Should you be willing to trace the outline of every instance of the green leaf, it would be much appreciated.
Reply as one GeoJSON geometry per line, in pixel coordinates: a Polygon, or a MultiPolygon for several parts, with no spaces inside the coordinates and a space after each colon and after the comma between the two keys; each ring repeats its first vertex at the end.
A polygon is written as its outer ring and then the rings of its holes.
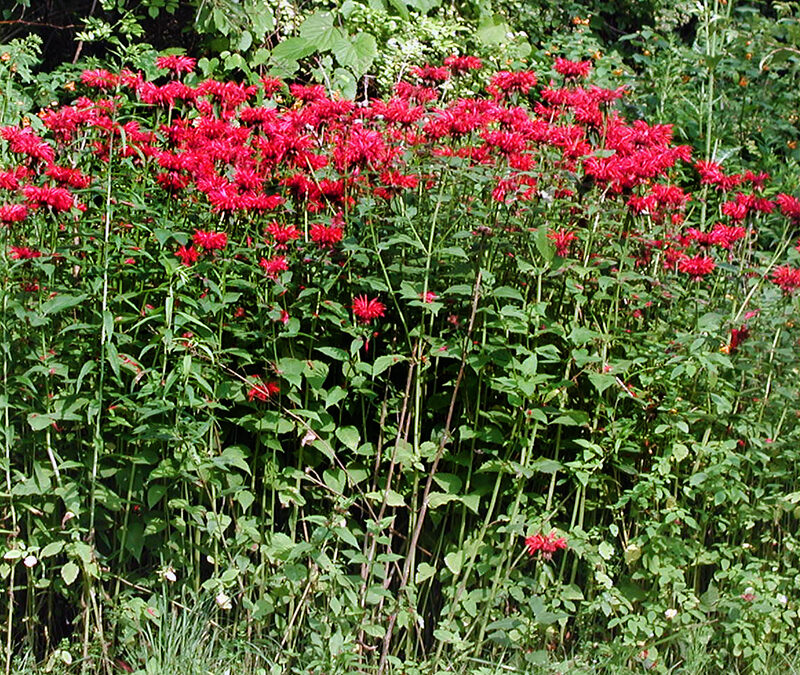
{"type": "Polygon", "coordinates": [[[307,40],[299,37],[290,37],[278,44],[272,51],[272,59],[279,63],[284,64],[293,61],[297,61],[314,53],[317,49],[315,45],[307,40]]]}
{"type": "Polygon", "coordinates": [[[434,510],[450,502],[459,500],[458,496],[453,494],[441,492],[430,492],[428,499],[428,505],[431,510],[434,510]]]}
{"type": "Polygon", "coordinates": [[[354,451],[358,448],[360,441],[360,435],[357,429],[351,425],[346,427],[340,427],[336,429],[335,434],[338,439],[348,448],[354,451]]]}
{"type": "Polygon", "coordinates": [[[83,295],[75,296],[63,294],[60,294],[50,300],[49,300],[42,305],[42,314],[47,315],[54,314],[65,309],[73,307],[82,303],[88,296],[84,294],[83,295]]]}
{"type": "Polygon", "coordinates": [[[613,556],[615,552],[614,546],[604,541],[598,547],[598,551],[601,556],[604,560],[610,560],[613,556]]]}
{"type": "Polygon", "coordinates": [[[61,576],[67,586],[71,585],[76,579],[80,571],[78,566],[74,562],[70,561],[63,566],[60,571],[61,576]]]}
{"type": "Polygon", "coordinates": [[[531,468],[532,470],[547,474],[553,474],[562,469],[562,464],[555,460],[544,458],[540,458],[531,463],[531,468]]]}
{"type": "Polygon", "coordinates": [[[368,33],[361,33],[351,39],[346,38],[337,40],[331,48],[339,64],[352,70],[355,76],[359,77],[366,73],[371,66],[377,53],[377,43],[375,37],[368,33]]]}
{"type": "Polygon", "coordinates": [[[334,90],[339,92],[344,97],[348,99],[355,99],[357,91],[357,81],[355,77],[349,70],[342,68],[336,68],[333,73],[331,79],[331,85],[334,90]]]}
{"type": "Polygon", "coordinates": [[[406,357],[401,355],[385,355],[377,358],[373,364],[372,373],[374,378],[378,376],[391,366],[399,362],[406,360],[406,357]]]}
{"type": "Polygon", "coordinates": [[[589,379],[597,390],[598,394],[602,394],[607,388],[615,384],[616,380],[615,375],[596,373],[589,373],[589,379]]]}
{"type": "Polygon", "coordinates": [[[306,367],[306,363],[300,360],[286,357],[279,360],[277,364],[277,373],[291,384],[300,388],[302,375],[306,367]]]}
{"type": "Polygon", "coordinates": [[[429,564],[423,562],[418,565],[415,576],[415,583],[419,584],[434,576],[436,572],[435,568],[429,564]]]}
{"type": "Polygon", "coordinates": [[[45,429],[53,423],[54,419],[52,415],[48,414],[29,413],[27,419],[28,423],[32,430],[37,431],[45,429]]]}
{"type": "Polygon", "coordinates": [[[43,548],[41,550],[39,554],[39,558],[44,558],[49,557],[55,555],[59,553],[63,550],[64,546],[64,541],[55,541],[48,544],[43,548]]]}
{"type": "Polygon", "coordinates": [[[299,28],[299,34],[301,38],[315,44],[318,51],[322,52],[330,50],[336,42],[340,40],[344,37],[341,31],[333,25],[333,16],[328,12],[317,12],[308,16],[299,28]]]}
{"type": "Polygon", "coordinates": [[[444,561],[446,566],[454,575],[458,575],[460,573],[464,559],[464,550],[458,550],[460,551],[451,552],[444,556],[444,561]]]}
{"type": "Polygon", "coordinates": [[[408,9],[404,0],[388,0],[388,4],[394,9],[400,17],[406,21],[410,21],[410,15],[408,9]]]}
{"type": "Polygon", "coordinates": [[[534,241],[537,249],[546,262],[551,262],[555,256],[555,246],[551,240],[547,236],[547,227],[539,227],[534,237],[534,241]]]}
{"type": "Polygon", "coordinates": [[[348,358],[348,353],[344,350],[339,348],[331,347],[317,347],[316,350],[329,357],[335,360],[340,361],[347,361],[349,357],[348,358]]]}
{"type": "Polygon", "coordinates": [[[477,38],[484,44],[490,46],[501,44],[507,40],[506,36],[510,32],[510,28],[501,15],[495,15],[485,19],[479,26],[477,30],[477,38]]]}
{"type": "Polygon", "coordinates": [[[444,491],[450,494],[456,495],[460,492],[463,485],[462,479],[458,475],[447,473],[437,473],[433,479],[444,491]]]}
{"type": "Polygon", "coordinates": [[[148,508],[151,509],[162,499],[167,490],[166,485],[160,484],[155,484],[150,486],[147,492],[147,500],[148,508]]]}

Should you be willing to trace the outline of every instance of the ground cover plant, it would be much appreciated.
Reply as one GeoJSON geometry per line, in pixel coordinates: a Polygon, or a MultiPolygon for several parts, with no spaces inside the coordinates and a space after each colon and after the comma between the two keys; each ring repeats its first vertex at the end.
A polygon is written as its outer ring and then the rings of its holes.
{"type": "Polygon", "coordinates": [[[213,626],[248,648],[245,654],[207,654],[206,671],[245,661],[254,672],[403,672],[490,668],[601,668],[609,653],[638,671],[669,672],[701,653],[709,669],[780,670],[793,658],[797,615],[797,313],[799,199],[756,167],[728,167],[674,140],[671,126],[624,118],[617,107],[626,90],[591,85],[592,62],[556,58],[548,70],[491,70],[470,55],[412,69],[389,97],[356,101],[329,95],[325,88],[264,77],[253,84],[200,78],[190,57],[168,55],[144,71],[91,69],[65,86],[68,99],[0,129],[2,273],[3,558],[0,567],[6,672],[23,652],[77,671],[179,672],[164,634],[193,645],[213,626]]]}

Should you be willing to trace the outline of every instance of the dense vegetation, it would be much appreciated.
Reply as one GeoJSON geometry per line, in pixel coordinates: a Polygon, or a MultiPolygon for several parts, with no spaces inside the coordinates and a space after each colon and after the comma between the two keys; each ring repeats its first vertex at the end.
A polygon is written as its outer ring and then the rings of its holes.
{"type": "Polygon", "coordinates": [[[405,2],[279,3],[123,1],[3,9],[4,46],[0,46],[0,299],[3,557],[1,563],[4,671],[182,673],[790,672],[798,663],[798,299],[800,260],[796,109],[800,31],[796,3],[664,5],[653,3],[550,4],[405,2]],[[56,21],[65,27],[58,58],[47,45],[56,21]],[[156,47],[140,43],[160,21],[169,27],[156,47]]]}

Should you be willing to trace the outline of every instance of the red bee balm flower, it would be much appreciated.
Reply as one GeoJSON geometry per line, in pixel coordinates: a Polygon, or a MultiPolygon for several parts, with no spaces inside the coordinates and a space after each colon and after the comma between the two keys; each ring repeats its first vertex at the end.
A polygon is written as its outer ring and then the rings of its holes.
{"type": "Polygon", "coordinates": [[[253,386],[248,390],[247,395],[248,400],[251,401],[257,399],[263,402],[280,392],[280,386],[274,382],[265,382],[258,376],[255,375],[251,377],[254,381],[253,386]]]}
{"type": "Polygon", "coordinates": [[[567,549],[567,540],[563,537],[557,537],[554,530],[547,534],[539,533],[525,538],[525,543],[528,553],[532,556],[539,552],[542,558],[549,560],[558,549],[567,549]]]}
{"type": "Polygon", "coordinates": [[[715,267],[715,263],[712,258],[701,255],[683,258],[679,263],[678,268],[680,272],[688,274],[695,280],[699,280],[704,276],[711,273],[715,267]]]}
{"type": "Polygon", "coordinates": [[[369,323],[375,318],[384,316],[386,307],[376,298],[372,299],[368,299],[366,295],[362,295],[354,297],[352,307],[354,314],[359,321],[363,323],[369,323]]]}
{"type": "Polygon", "coordinates": [[[183,265],[189,266],[200,258],[200,252],[192,246],[187,247],[182,245],[175,253],[176,257],[180,258],[183,265]]]}
{"type": "Polygon", "coordinates": [[[800,287],[800,268],[795,268],[789,265],[785,265],[774,268],[772,275],[772,282],[777,285],[783,290],[785,294],[790,294],[800,287]]]}
{"type": "Polygon", "coordinates": [[[206,250],[224,249],[227,244],[227,234],[223,232],[219,232],[195,230],[195,233],[193,239],[194,244],[201,247],[206,250]]]}

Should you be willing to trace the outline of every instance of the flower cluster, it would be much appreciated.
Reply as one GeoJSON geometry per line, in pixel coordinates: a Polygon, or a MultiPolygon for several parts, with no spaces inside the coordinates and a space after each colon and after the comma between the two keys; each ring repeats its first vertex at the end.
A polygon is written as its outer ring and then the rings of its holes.
{"type": "Polygon", "coordinates": [[[528,554],[532,556],[538,553],[544,559],[550,559],[555,552],[559,550],[565,550],[567,546],[566,538],[557,536],[554,530],[547,534],[541,532],[527,537],[525,540],[525,544],[528,554]]]}

